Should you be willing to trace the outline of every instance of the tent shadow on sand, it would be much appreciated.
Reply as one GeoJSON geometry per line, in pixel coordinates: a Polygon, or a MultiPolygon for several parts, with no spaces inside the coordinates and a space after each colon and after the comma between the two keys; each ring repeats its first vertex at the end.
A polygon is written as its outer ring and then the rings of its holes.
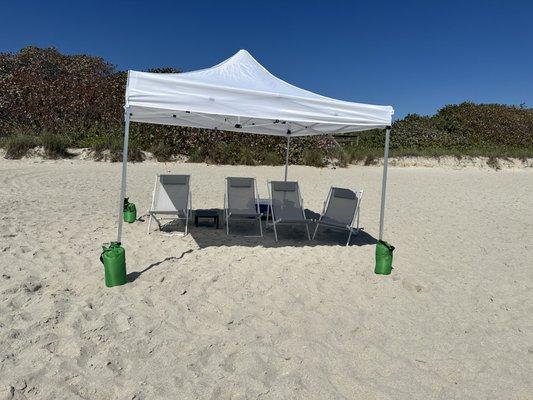
{"type": "Polygon", "coordinates": [[[164,259],[153,263],[149,265],[141,271],[136,271],[128,273],[126,278],[128,282],[133,282],[138,279],[141,275],[155,267],[156,267],[166,262],[179,260],[179,259],[183,258],[186,254],[194,252],[193,251],[193,249],[188,249],[190,250],[185,251],[180,255],[177,257],[174,256],[168,257],[164,259]]]}
{"type": "MultiPolygon", "coordinates": [[[[189,222],[189,235],[196,243],[200,249],[211,247],[229,247],[233,246],[275,248],[298,247],[339,246],[345,247],[348,231],[327,229],[322,227],[318,230],[315,240],[308,240],[305,228],[301,226],[278,226],[278,232],[279,242],[275,241],[272,228],[265,229],[265,220],[262,221],[264,237],[260,237],[257,221],[232,222],[230,226],[230,234],[226,236],[226,226],[222,219],[223,209],[213,209],[219,213],[220,223],[220,229],[216,229],[211,221],[199,221],[199,227],[194,227],[194,217],[189,222]]],[[[130,272],[127,276],[127,281],[131,283],[137,280],[145,273],[161,265],[182,259],[186,255],[193,252],[192,248],[176,256],[167,257],[150,264],[139,271],[130,272]]],[[[376,245],[377,239],[362,229],[356,236],[352,236],[350,247],[357,246],[376,245]]],[[[162,233],[184,233],[184,220],[175,219],[165,223],[161,228],[162,233]]],[[[310,210],[305,209],[306,217],[310,219],[317,219],[320,215],[310,210]]],[[[315,228],[315,223],[310,223],[309,228],[312,236],[315,228]]],[[[142,216],[137,219],[138,222],[147,222],[146,216],[142,216]]]]}
{"type": "MultiPolygon", "coordinates": [[[[230,226],[230,234],[226,236],[226,225],[222,218],[223,210],[212,209],[218,211],[220,220],[220,229],[216,229],[211,221],[199,221],[199,227],[194,227],[194,218],[189,221],[189,234],[200,248],[230,246],[278,248],[285,247],[345,246],[348,231],[344,230],[328,229],[324,227],[320,227],[314,240],[308,240],[304,226],[294,226],[282,225],[277,227],[279,242],[275,241],[273,230],[271,227],[265,229],[265,220],[262,221],[264,237],[260,237],[258,221],[231,221],[230,226]]],[[[353,236],[350,242],[350,246],[358,246],[373,245],[377,243],[377,239],[368,233],[363,228],[357,235],[353,236]]],[[[184,232],[184,220],[172,220],[162,226],[162,231],[167,233],[184,232]]],[[[320,215],[306,208],[306,217],[310,219],[317,219],[320,215]]],[[[316,225],[314,222],[309,224],[309,229],[312,237],[316,225]]]]}

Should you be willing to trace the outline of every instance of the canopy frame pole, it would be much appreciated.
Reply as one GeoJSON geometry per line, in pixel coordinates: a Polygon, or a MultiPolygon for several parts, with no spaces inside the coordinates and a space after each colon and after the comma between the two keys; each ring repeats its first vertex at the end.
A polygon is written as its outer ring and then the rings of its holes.
{"type": "Polygon", "coordinates": [[[289,152],[290,142],[291,137],[288,134],[287,138],[286,157],[285,169],[284,180],[287,181],[288,173],[289,156],[289,152]]]}
{"type": "Polygon", "coordinates": [[[125,112],[124,116],[125,124],[125,129],[123,145],[122,175],[121,182],[121,187],[119,203],[118,222],[117,242],[121,242],[122,235],[123,219],[123,214],[124,200],[126,193],[127,171],[128,150],[129,136],[130,117],[129,108],[125,106],[125,112]]]}
{"type": "Polygon", "coordinates": [[[380,212],[379,233],[379,241],[383,240],[384,221],[384,217],[386,197],[386,188],[387,182],[388,164],[389,150],[390,134],[391,128],[389,125],[386,129],[385,139],[383,169],[382,183],[381,204],[380,212]]]}

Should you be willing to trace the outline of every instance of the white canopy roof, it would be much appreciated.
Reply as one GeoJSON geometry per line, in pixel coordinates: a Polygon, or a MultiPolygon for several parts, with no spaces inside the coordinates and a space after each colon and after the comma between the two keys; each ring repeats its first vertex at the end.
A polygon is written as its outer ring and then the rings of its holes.
{"type": "Polygon", "coordinates": [[[302,136],[359,131],[390,126],[393,112],[393,107],[353,103],[325,97],[296,87],[272,75],[245,50],[241,50],[233,56],[212,68],[177,74],[153,73],[129,71],[126,92],[126,104],[132,121],[159,124],[185,126],[209,129],[286,136],[302,136]]]}

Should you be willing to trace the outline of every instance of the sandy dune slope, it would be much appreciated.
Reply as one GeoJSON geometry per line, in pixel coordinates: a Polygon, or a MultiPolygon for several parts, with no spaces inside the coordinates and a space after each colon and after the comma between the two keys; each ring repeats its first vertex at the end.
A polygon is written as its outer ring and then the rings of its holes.
{"type": "MultiPolygon", "coordinates": [[[[391,168],[385,236],[397,247],[393,275],[386,277],[373,275],[373,244],[377,233],[381,169],[372,166],[332,170],[293,166],[289,176],[300,181],[306,208],[319,213],[330,184],[365,189],[361,218],[365,230],[350,247],[343,247],[345,235],[321,231],[316,242],[308,242],[300,229],[282,228],[278,244],[269,230],[264,239],[252,237],[253,227],[236,227],[232,236],[208,227],[193,228],[187,238],[158,231],[146,236],[147,220],[124,226],[130,284],[117,288],[105,289],[99,256],[101,243],[115,239],[120,165],[77,160],[39,162],[0,160],[0,375],[0,399],[533,399],[533,171],[426,168],[391,168]]],[[[261,196],[266,196],[266,179],[282,177],[282,167],[252,167],[148,162],[130,165],[129,195],[143,214],[148,207],[156,172],[192,173],[193,207],[222,207],[224,176],[257,176],[261,196]]]]}

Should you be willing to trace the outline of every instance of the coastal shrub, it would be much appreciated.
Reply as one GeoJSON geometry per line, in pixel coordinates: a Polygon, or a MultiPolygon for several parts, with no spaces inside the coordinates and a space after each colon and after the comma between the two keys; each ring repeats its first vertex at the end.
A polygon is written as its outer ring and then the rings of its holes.
{"type": "Polygon", "coordinates": [[[205,162],[205,154],[202,147],[198,147],[198,148],[191,151],[190,153],[187,161],[191,163],[201,163],[205,162]]]}
{"type": "Polygon", "coordinates": [[[497,104],[477,104],[467,102],[456,105],[449,105],[442,108],[433,116],[421,116],[414,114],[409,115],[393,124],[393,133],[391,137],[391,148],[411,148],[418,149],[435,147],[455,149],[479,148],[499,146],[508,146],[533,148],[533,109],[523,106],[512,106],[497,104]]]}
{"type": "MultiPolygon", "coordinates": [[[[93,152],[95,160],[103,160],[106,151],[109,155],[109,161],[114,162],[118,162],[122,161],[123,155],[123,137],[116,135],[104,135],[93,139],[91,149],[93,152]]],[[[140,162],[145,160],[145,156],[140,147],[134,140],[130,140],[128,147],[128,161],[135,162],[140,162]]]]}
{"type": "MultiPolygon", "coordinates": [[[[145,160],[145,155],[139,145],[134,142],[128,146],[128,161],[135,162],[141,162],[145,160]]],[[[116,161],[122,161],[122,154],[123,156],[122,149],[119,154],[119,159],[116,161]]]]}
{"type": "Polygon", "coordinates": [[[71,156],[68,152],[67,148],[69,145],[69,141],[67,137],[57,134],[50,133],[46,133],[41,136],[40,140],[45,152],[46,157],[53,159],[64,158],[71,156]]]}
{"type": "Polygon", "coordinates": [[[265,151],[261,154],[259,159],[261,164],[266,165],[271,165],[273,166],[280,165],[284,164],[284,160],[280,154],[274,151],[270,150],[266,151],[265,151]]]}
{"type": "Polygon", "coordinates": [[[341,147],[337,147],[337,148],[330,152],[330,153],[329,157],[332,164],[339,167],[345,167],[349,164],[351,163],[351,159],[350,154],[341,147]]]}
{"type": "Polygon", "coordinates": [[[251,150],[245,147],[239,149],[239,156],[237,164],[242,165],[256,165],[257,163],[256,158],[251,150]]]}
{"type": "MultiPolygon", "coordinates": [[[[141,162],[145,160],[145,156],[140,147],[134,142],[128,144],[128,162],[141,162]]],[[[114,147],[110,150],[110,162],[121,162],[123,159],[123,151],[122,144],[120,148],[114,147]]]]}
{"type": "Polygon", "coordinates": [[[84,55],[64,55],[54,48],[43,49],[32,46],[21,49],[18,53],[0,53],[0,130],[5,131],[14,127],[25,127],[27,131],[39,134],[46,132],[61,132],[66,135],[79,132],[83,133],[94,124],[111,125],[121,124],[123,112],[122,108],[123,104],[126,73],[116,71],[115,67],[101,58],[84,55]]]}
{"type": "Polygon", "coordinates": [[[378,161],[373,155],[369,155],[365,157],[364,161],[364,165],[367,166],[375,165],[379,162],[378,161]]]}
{"type": "Polygon", "coordinates": [[[306,149],[303,153],[301,163],[304,165],[316,167],[322,167],[325,165],[324,158],[323,154],[320,152],[314,149],[306,149]]]}
{"type": "Polygon", "coordinates": [[[122,147],[123,143],[121,139],[118,135],[104,135],[93,138],[91,142],[90,147],[94,154],[94,158],[97,160],[103,159],[105,151],[109,151],[112,161],[119,161],[117,158],[117,154],[122,151],[122,147]]]}
{"type": "Polygon", "coordinates": [[[37,138],[33,136],[20,134],[12,136],[6,138],[4,146],[6,151],[5,158],[12,159],[19,159],[25,156],[28,152],[30,150],[39,145],[39,142],[37,138]]]}
{"type": "MultiPolygon", "coordinates": [[[[104,144],[110,141],[122,142],[124,97],[127,74],[101,58],[87,55],[64,55],[54,48],[41,48],[30,46],[15,52],[0,53],[0,132],[11,138],[20,134],[39,137],[48,132],[57,132],[69,139],[71,146],[93,148],[96,155],[100,149],[107,150],[118,160],[122,145],[104,144]]],[[[445,106],[432,116],[412,114],[393,122],[390,146],[391,155],[446,155],[459,156],[472,155],[517,156],[521,158],[533,156],[533,109],[525,105],[477,104],[467,102],[445,106]]],[[[142,150],[152,150],[160,142],[174,150],[176,154],[186,154],[192,160],[231,164],[269,164],[284,163],[286,139],[282,137],[206,130],[193,128],[131,123],[130,134],[132,159],[142,159],[142,150]]],[[[342,143],[345,155],[341,157],[330,137],[295,138],[291,141],[290,164],[323,165],[325,159],[337,159],[340,166],[369,157],[376,159],[382,157],[384,136],[382,129],[339,136],[357,136],[357,142],[342,143]]],[[[8,156],[26,153],[21,142],[14,145],[8,156]]],[[[176,68],[165,67],[148,70],[159,73],[180,73],[176,68]]],[[[170,150],[160,147],[155,158],[168,159],[170,150]]]]}
{"type": "Polygon", "coordinates": [[[488,158],[487,162],[487,166],[488,166],[496,170],[499,170],[501,167],[499,161],[497,157],[492,156],[488,158]]]}
{"type": "Polygon", "coordinates": [[[171,145],[166,144],[162,142],[156,142],[150,149],[150,151],[156,159],[157,161],[162,162],[167,162],[171,161],[176,154],[175,148],[171,145]]]}
{"type": "Polygon", "coordinates": [[[235,164],[231,161],[234,159],[234,155],[230,151],[228,143],[219,142],[215,142],[210,146],[203,146],[205,157],[205,161],[209,163],[218,164],[235,164]]]}
{"type": "Polygon", "coordinates": [[[348,158],[350,163],[357,162],[366,162],[367,158],[373,159],[377,159],[383,156],[383,148],[381,147],[373,148],[375,147],[362,147],[353,147],[345,149],[348,158]]]}

